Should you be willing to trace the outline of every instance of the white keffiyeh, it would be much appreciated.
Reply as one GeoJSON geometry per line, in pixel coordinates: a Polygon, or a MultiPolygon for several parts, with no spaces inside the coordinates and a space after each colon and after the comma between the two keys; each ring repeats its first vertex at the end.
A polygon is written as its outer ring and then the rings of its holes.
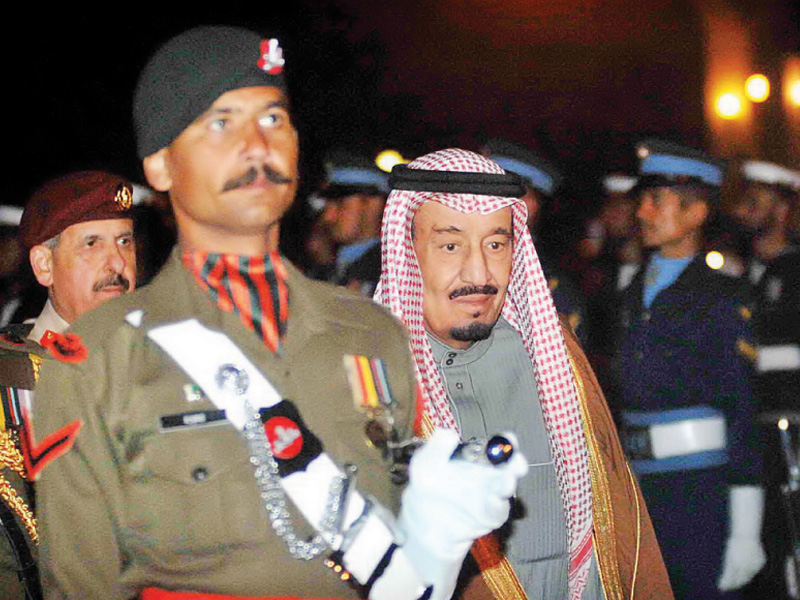
{"type": "MultiPolygon", "coordinates": [[[[525,203],[516,198],[469,194],[394,190],[388,196],[382,224],[382,269],[380,281],[374,297],[375,301],[389,308],[407,327],[416,364],[425,411],[436,428],[457,429],[424,327],[422,301],[422,279],[411,237],[411,226],[417,210],[425,202],[436,201],[459,212],[488,214],[508,206],[512,206],[514,243],[512,271],[502,314],[519,333],[532,362],[562,498],[568,533],[570,599],[578,600],[586,584],[592,552],[592,500],[588,456],[576,388],[558,318],[541,266],[526,225],[525,203]]],[[[459,149],[448,149],[422,156],[407,166],[412,169],[505,174],[504,170],[494,162],[475,153],[459,149]]]]}

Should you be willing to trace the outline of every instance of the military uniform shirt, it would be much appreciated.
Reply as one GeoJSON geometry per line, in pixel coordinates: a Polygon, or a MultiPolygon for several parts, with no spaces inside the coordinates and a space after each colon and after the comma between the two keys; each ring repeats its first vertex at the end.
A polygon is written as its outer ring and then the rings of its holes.
{"type": "MultiPolygon", "coordinates": [[[[359,594],[322,565],[322,557],[308,562],[292,558],[267,519],[242,434],[224,420],[212,420],[216,406],[197,389],[179,367],[138,328],[125,323],[126,314],[142,309],[143,327],[174,323],[192,318],[230,338],[285,399],[293,401],[308,426],[340,468],[347,462],[359,466],[357,489],[396,511],[401,488],[391,483],[387,465],[364,435],[367,416],[356,409],[342,359],[347,354],[383,359],[397,404],[396,415],[400,437],[408,433],[417,389],[403,326],[371,301],[323,283],[311,282],[287,264],[290,303],[288,329],[281,355],[273,355],[236,314],[222,312],[183,266],[176,250],[161,273],[148,286],[104,304],[80,318],[74,326],[88,348],[88,359],[76,364],[52,363],[39,380],[35,417],[37,430],[42,437],[77,419],[84,421],[73,448],[46,468],[38,481],[44,587],[48,598],[132,598],[148,585],[173,590],[257,597],[280,596],[356,598],[359,594]]],[[[312,532],[298,512],[291,510],[298,535],[305,539],[312,532]]]]}
{"type": "MultiPolygon", "coordinates": [[[[529,472],[518,484],[516,505],[510,520],[501,533],[505,543],[507,555],[530,600],[564,598],[568,596],[568,562],[566,526],[561,497],[537,391],[533,367],[519,335],[501,316],[488,339],[476,342],[464,351],[450,348],[429,335],[433,353],[447,390],[451,408],[464,441],[473,437],[485,438],[509,429],[514,432],[529,463],[529,472]]],[[[584,600],[594,600],[603,597],[595,562],[593,559],[589,580],[583,595],[584,600]]]]}

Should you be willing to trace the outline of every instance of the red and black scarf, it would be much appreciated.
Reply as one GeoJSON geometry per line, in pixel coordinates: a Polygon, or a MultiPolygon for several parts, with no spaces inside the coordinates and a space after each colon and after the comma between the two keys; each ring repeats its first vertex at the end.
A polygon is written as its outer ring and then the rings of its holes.
{"type": "Polygon", "coordinates": [[[286,331],[288,316],[288,303],[287,272],[277,251],[273,251],[267,254],[254,256],[193,251],[184,253],[183,262],[201,286],[210,293],[221,310],[238,314],[243,324],[256,333],[273,353],[280,353],[281,339],[286,331]]]}

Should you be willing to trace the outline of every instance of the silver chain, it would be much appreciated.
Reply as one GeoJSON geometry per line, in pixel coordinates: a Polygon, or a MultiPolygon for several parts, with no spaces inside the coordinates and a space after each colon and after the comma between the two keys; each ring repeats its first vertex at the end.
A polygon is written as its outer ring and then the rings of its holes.
{"type": "Polygon", "coordinates": [[[293,558],[309,561],[320,555],[330,544],[334,537],[340,535],[341,517],[343,502],[349,488],[347,475],[341,475],[335,478],[330,487],[324,515],[319,527],[320,533],[309,540],[302,540],[297,537],[287,506],[287,498],[281,483],[281,476],[262,422],[259,414],[245,400],[244,407],[248,417],[243,432],[248,448],[251,463],[255,468],[255,478],[271,525],[276,534],[282,539],[293,558]]]}

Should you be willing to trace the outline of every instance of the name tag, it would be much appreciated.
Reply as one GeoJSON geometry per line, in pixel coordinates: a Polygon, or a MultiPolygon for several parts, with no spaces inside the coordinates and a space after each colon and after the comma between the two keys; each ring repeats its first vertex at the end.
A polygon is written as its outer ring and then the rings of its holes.
{"type": "Polygon", "coordinates": [[[160,427],[162,431],[173,431],[177,429],[206,426],[225,421],[226,415],[224,410],[208,410],[204,411],[198,411],[161,416],[160,419],[160,427]]]}

